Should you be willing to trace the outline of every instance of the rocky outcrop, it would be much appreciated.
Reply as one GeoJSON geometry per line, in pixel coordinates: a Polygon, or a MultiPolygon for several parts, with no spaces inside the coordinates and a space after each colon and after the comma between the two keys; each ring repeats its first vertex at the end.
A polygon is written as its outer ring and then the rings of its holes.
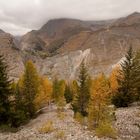
{"type": "Polygon", "coordinates": [[[33,52],[36,51],[34,52],[39,51],[44,51],[45,49],[45,42],[36,35],[36,31],[32,31],[28,33],[21,38],[20,43],[20,49],[23,51],[33,52]]]}
{"type": "Polygon", "coordinates": [[[22,56],[20,51],[19,51],[17,46],[16,45],[16,41],[13,36],[7,33],[2,32],[1,34],[0,32],[0,55],[1,53],[4,57],[6,61],[7,62],[9,75],[11,79],[15,79],[15,80],[19,78],[19,77],[22,73],[24,69],[24,66],[22,56]]]}

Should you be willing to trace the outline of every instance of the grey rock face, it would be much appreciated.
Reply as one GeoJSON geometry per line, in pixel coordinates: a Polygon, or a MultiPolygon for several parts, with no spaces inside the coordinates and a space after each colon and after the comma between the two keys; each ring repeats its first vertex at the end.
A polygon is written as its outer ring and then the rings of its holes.
{"type": "Polygon", "coordinates": [[[4,57],[6,61],[7,62],[9,75],[11,79],[15,79],[15,80],[19,78],[21,75],[24,69],[23,59],[22,58],[21,53],[17,48],[14,38],[9,34],[5,33],[1,33],[0,36],[0,55],[1,53],[4,57]]]}

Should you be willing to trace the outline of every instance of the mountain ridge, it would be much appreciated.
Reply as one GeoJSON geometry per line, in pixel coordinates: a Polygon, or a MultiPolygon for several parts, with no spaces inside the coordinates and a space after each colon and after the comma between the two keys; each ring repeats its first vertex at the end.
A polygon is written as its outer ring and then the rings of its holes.
{"type": "Polygon", "coordinates": [[[95,75],[100,72],[105,72],[105,74],[109,74],[111,70],[113,65],[117,63],[125,54],[129,46],[132,45],[134,49],[140,49],[140,13],[134,13],[125,17],[113,20],[105,21],[86,21],[71,19],[55,19],[50,21],[43,26],[38,30],[34,30],[22,36],[19,40],[15,38],[11,35],[2,31],[0,35],[0,51],[6,55],[4,56],[11,54],[7,61],[10,66],[13,64],[16,69],[12,71],[11,77],[15,77],[18,78],[24,69],[24,65],[25,61],[31,59],[36,65],[38,69],[42,74],[47,75],[51,78],[56,75],[61,78],[68,79],[77,75],[78,68],[82,59],[86,56],[85,60],[89,68],[90,75],[95,75]]]}

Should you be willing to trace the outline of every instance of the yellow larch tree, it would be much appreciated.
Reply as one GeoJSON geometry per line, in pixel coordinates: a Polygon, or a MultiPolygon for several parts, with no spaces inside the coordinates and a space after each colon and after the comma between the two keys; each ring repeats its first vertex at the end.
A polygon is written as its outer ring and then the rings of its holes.
{"type": "Polygon", "coordinates": [[[112,95],[113,94],[116,93],[119,85],[118,86],[118,82],[117,78],[119,74],[120,66],[118,65],[114,67],[110,75],[109,79],[111,90],[112,95]]]}
{"type": "Polygon", "coordinates": [[[39,75],[35,66],[31,60],[30,60],[26,62],[25,68],[23,76],[23,89],[22,87],[23,91],[24,99],[24,103],[26,107],[26,111],[28,112],[29,116],[30,117],[32,118],[35,114],[37,110],[35,106],[34,101],[36,97],[36,96],[39,92],[39,85],[40,87],[39,80],[39,75]]]}
{"type": "Polygon", "coordinates": [[[47,105],[49,105],[51,101],[52,97],[52,85],[51,80],[50,82],[46,76],[42,77],[40,77],[40,81],[39,79],[40,83],[39,92],[36,97],[35,100],[36,107],[39,109],[46,106],[47,105]]]}
{"type": "Polygon", "coordinates": [[[107,107],[109,105],[110,101],[109,102],[110,89],[108,80],[103,73],[99,75],[98,75],[96,79],[93,80],[90,92],[90,99],[88,111],[89,115],[88,114],[89,124],[92,126],[90,127],[94,127],[96,128],[101,123],[99,122],[106,121],[104,120],[108,117],[106,116],[108,112],[107,107]]]}

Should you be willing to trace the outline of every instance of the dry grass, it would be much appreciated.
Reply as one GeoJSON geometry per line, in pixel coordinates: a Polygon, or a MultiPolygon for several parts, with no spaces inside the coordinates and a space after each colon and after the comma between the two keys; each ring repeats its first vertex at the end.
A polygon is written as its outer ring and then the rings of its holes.
{"type": "Polygon", "coordinates": [[[61,139],[61,140],[65,138],[65,132],[61,130],[60,130],[56,132],[55,138],[57,139],[61,139]]]}
{"type": "Polygon", "coordinates": [[[64,120],[66,116],[67,116],[65,112],[57,111],[57,116],[60,120],[64,120]]]}
{"type": "Polygon", "coordinates": [[[45,123],[39,130],[40,133],[49,133],[54,131],[53,122],[51,121],[49,121],[45,123]]]}
{"type": "Polygon", "coordinates": [[[117,134],[115,130],[110,123],[104,122],[100,124],[95,130],[97,136],[100,137],[105,137],[116,138],[117,134]]]}
{"type": "Polygon", "coordinates": [[[76,113],[74,118],[75,118],[76,121],[83,125],[85,123],[84,118],[80,113],[76,113]]]}

